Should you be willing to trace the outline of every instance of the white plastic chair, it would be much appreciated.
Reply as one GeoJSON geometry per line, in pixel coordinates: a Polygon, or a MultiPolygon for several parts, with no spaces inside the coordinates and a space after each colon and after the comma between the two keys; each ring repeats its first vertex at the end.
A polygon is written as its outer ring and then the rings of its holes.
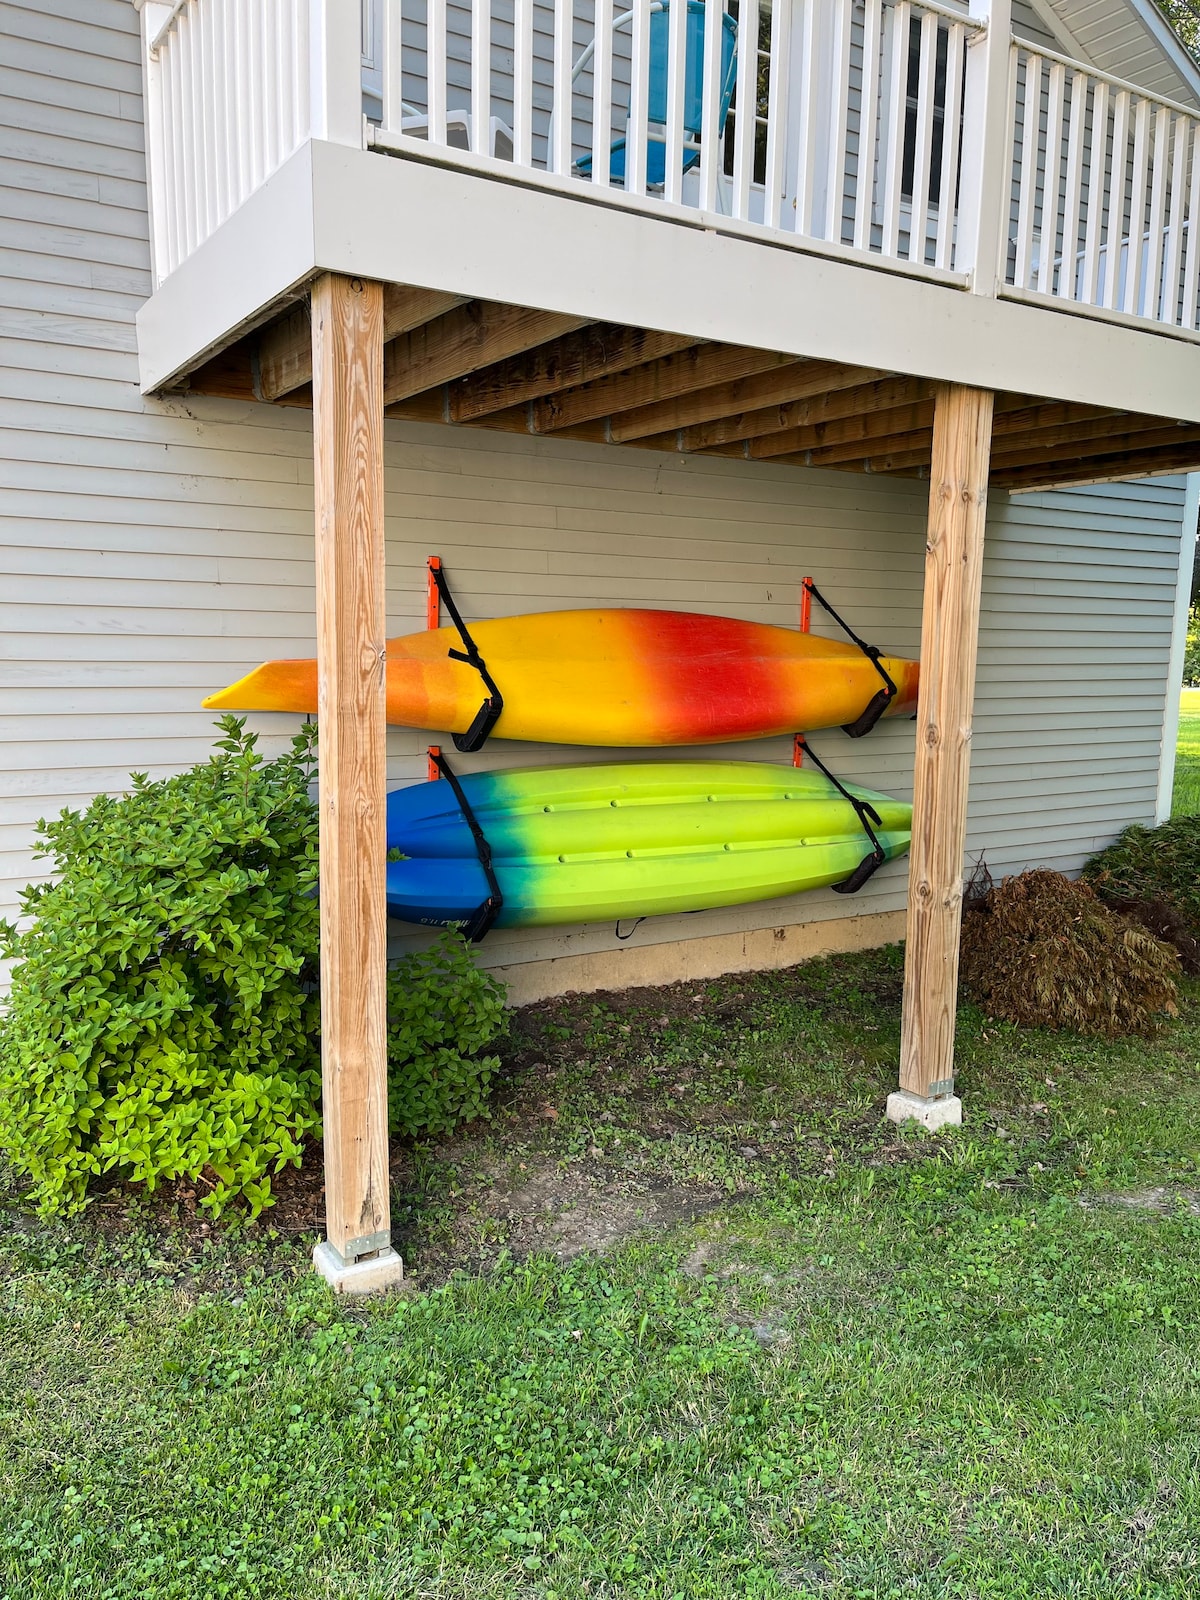
{"type": "MultiPolygon", "coordinates": [[[[474,148],[472,114],[464,108],[451,108],[446,111],[446,143],[452,148],[469,151],[474,148]]],[[[499,159],[513,160],[514,143],[512,129],[501,119],[492,115],[489,120],[488,154],[499,159]]],[[[400,132],[428,138],[429,120],[428,114],[407,103],[403,103],[400,132]]]]}

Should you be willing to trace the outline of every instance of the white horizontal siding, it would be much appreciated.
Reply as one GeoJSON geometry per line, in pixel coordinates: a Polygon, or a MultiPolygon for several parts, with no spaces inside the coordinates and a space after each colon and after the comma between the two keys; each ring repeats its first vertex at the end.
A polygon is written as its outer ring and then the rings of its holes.
{"type": "MultiPolygon", "coordinates": [[[[0,151],[9,151],[0,186],[0,489],[0,914],[12,914],[18,889],[42,870],[31,854],[33,821],[125,785],[131,769],[165,775],[208,754],[213,722],[198,701],[268,656],[313,652],[311,419],[303,411],[203,399],[144,400],[138,393],[132,312],[149,289],[134,11],[125,0],[73,0],[67,48],[38,5],[0,7],[0,151]]],[[[395,633],[423,625],[426,555],[441,554],[468,617],[587,604],[667,605],[794,624],[800,578],[810,572],[867,635],[903,655],[918,650],[926,491],[919,483],[389,423],[387,448],[388,616],[395,633]]],[[[1153,815],[1182,485],[1159,483],[1003,501],[992,509],[985,580],[970,845],[998,871],[1041,860],[1071,867],[1128,821],[1153,815]]],[[[826,892],[789,901],[643,923],[635,943],[900,907],[905,868],[893,864],[853,903],[826,892]]],[[[903,797],[911,794],[912,724],[901,721],[856,744],[831,731],[813,741],[841,774],[903,797]]],[[[613,947],[607,926],[493,934],[483,953],[495,965],[613,947]]],[[[596,759],[599,752],[498,743],[461,767],[596,759]]],[[[394,729],[388,736],[391,781],[423,777],[426,734],[394,729]]],[[[713,753],[786,760],[789,742],[777,739],[713,753]]],[[[295,719],[259,716],[265,749],[281,749],[295,719]]]]}

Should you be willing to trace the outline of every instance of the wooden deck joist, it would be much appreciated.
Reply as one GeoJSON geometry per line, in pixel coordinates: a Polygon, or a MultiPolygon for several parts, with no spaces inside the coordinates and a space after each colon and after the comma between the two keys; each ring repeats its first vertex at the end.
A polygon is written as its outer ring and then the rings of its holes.
{"type": "MultiPolygon", "coordinates": [[[[719,343],[507,304],[466,299],[446,292],[390,284],[383,294],[384,398],[388,416],[688,453],[740,457],[773,465],[929,477],[936,385],[928,378],[719,343]]],[[[997,396],[991,456],[992,487],[1019,490],[1183,470],[1200,466],[1200,424],[1007,393],[997,396]]],[[[192,392],[311,406],[311,310],[304,299],[199,368],[189,380],[192,392]]]]}

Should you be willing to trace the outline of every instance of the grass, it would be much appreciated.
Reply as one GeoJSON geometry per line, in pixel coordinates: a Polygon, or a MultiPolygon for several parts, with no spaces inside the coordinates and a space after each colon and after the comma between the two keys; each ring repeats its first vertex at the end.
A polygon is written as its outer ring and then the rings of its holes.
{"type": "Polygon", "coordinates": [[[411,1158],[396,1205],[414,1283],[377,1303],[337,1304],[308,1271],[306,1241],[255,1229],[206,1237],[155,1212],[96,1211],[70,1225],[33,1223],[11,1204],[0,1215],[0,1592],[7,1599],[499,1600],[940,1597],[1186,1597],[1200,1580],[1200,1403],[1195,1382],[1200,1272],[1200,987],[1191,986],[1182,1016],[1155,1040],[1100,1044],[995,1025],[967,1006],[959,1028],[967,1127],[935,1138],[893,1130],[878,1114],[897,1062],[900,955],[894,949],[761,976],[537,1008],[523,1017],[494,1121],[411,1158]],[[608,1253],[559,1257],[607,1229],[608,1253]]]}
{"type": "Polygon", "coordinates": [[[1172,815],[1191,815],[1200,813],[1200,688],[1184,688],[1181,693],[1181,708],[1172,809],[1172,815]]]}

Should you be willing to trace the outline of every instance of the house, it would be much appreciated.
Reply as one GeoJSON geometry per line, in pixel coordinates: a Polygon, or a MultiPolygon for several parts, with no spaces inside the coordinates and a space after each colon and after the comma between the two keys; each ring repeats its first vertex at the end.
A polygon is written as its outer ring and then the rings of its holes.
{"type": "MultiPolygon", "coordinates": [[[[806,574],[869,640],[923,660],[919,720],[886,722],[859,742],[828,731],[813,745],[840,775],[916,801],[912,859],[881,870],[853,903],[829,893],[646,922],[624,941],[610,925],[493,933],[479,950],[519,997],[716,973],[908,937],[899,1116],[952,1119],[955,980],[964,861],[983,853],[994,874],[1036,863],[1072,870],[1128,823],[1166,815],[1200,462],[1200,75],[1147,0],[723,0],[621,7],[593,0],[66,0],[52,8],[11,0],[3,8],[4,369],[2,910],[39,869],[29,850],[35,818],[205,755],[213,721],[200,699],[269,656],[317,656],[321,664],[324,1037],[330,1276],[390,1273],[382,992],[385,946],[382,810],[385,787],[425,777],[427,735],[383,727],[383,639],[424,625],[428,557],[442,557],[468,618],[591,604],[674,607],[793,625],[806,574]]],[[[490,745],[463,767],[545,763],[546,746],[490,745]]],[[[791,743],[775,738],[728,753],[786,762],[791,743]]],[[[295,719],[255,716],[269,746],[295,719]]]]}

